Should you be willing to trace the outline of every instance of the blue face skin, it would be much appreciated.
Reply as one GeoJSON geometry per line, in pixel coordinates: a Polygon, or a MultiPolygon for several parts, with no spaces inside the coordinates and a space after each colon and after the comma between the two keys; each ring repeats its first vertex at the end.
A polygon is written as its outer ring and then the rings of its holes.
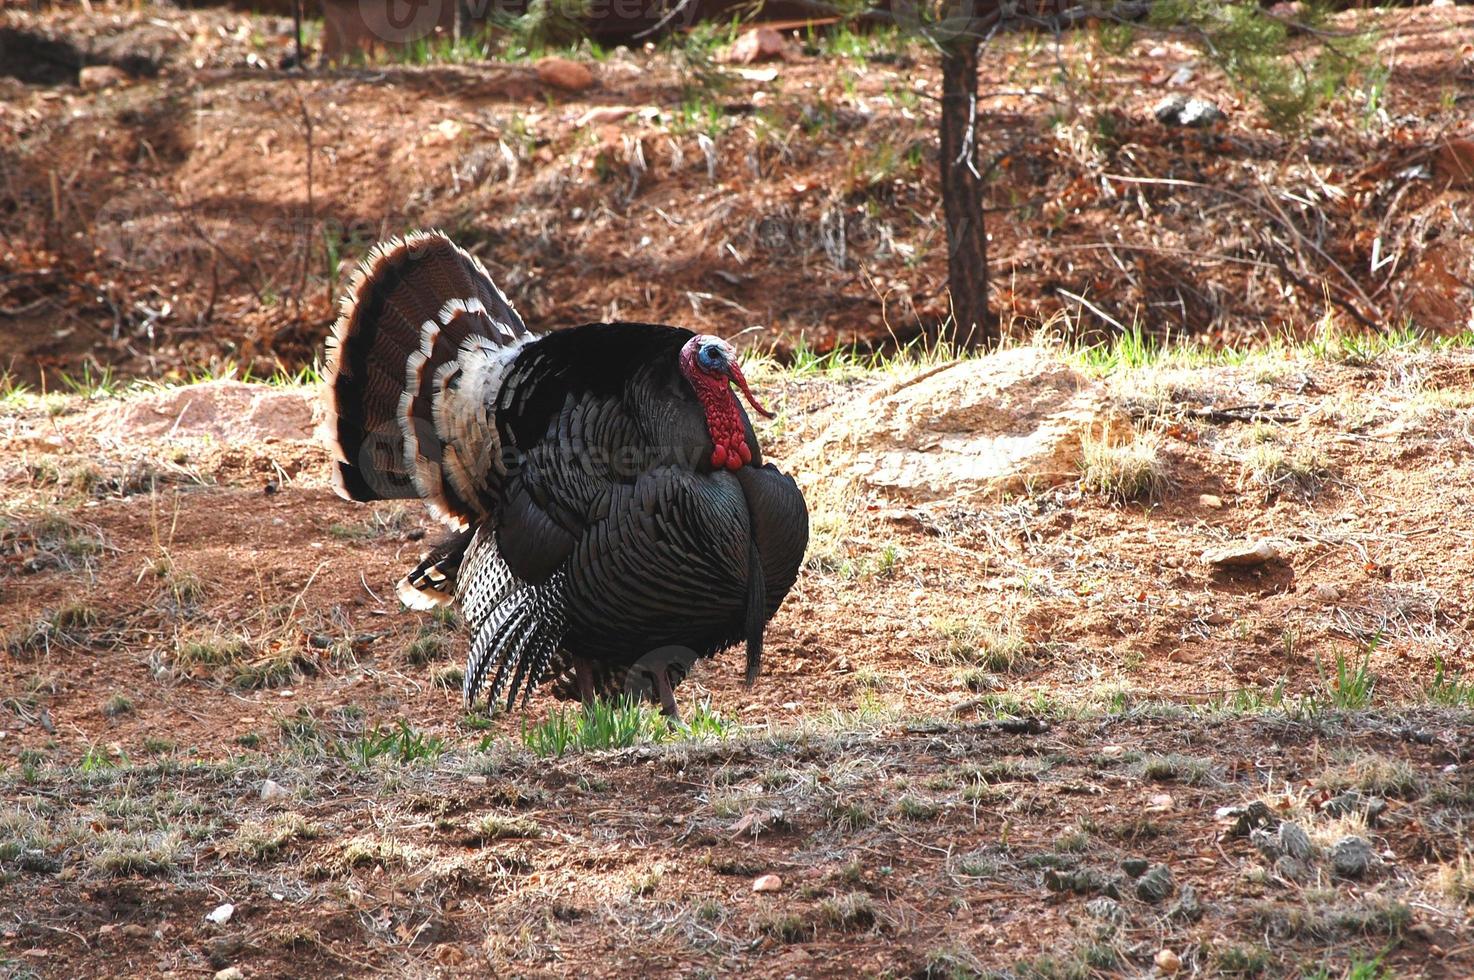
{"type": "Polygon", "coordinates": [[[721,349],[715,345],[706,345],[699,349],[697,357],[698,362],[702,368],[711,373],[724,373],[727,369],[727,358],[721,349]]]}

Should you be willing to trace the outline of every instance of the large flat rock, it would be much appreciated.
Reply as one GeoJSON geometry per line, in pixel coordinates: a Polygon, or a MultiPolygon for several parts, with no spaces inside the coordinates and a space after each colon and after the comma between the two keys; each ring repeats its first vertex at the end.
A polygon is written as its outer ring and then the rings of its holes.
{"type": "Polygon", "coordinates": [[[811,465],[825,473],[857,479],[870,488],[905,502],[929,502],[983,493],[996,494],[1070,482],[1078,478],[1082,436],[1093,427],[1100,427],[1108,415],[1104,388],[1047,350],[1033,347],[1020,347],[933,368],[840,408],[808,450],[816,455],[811,465]]]}
{"type": "Polygon", "coordinates": [[[150,440],[208,436],[221,443],[274,441],[313,441],[318,408],[317,390],[221,380],[131,396],[120,403],[103,405],[87,415],[84,423],[89,431],[126,439],[150,440]]]}

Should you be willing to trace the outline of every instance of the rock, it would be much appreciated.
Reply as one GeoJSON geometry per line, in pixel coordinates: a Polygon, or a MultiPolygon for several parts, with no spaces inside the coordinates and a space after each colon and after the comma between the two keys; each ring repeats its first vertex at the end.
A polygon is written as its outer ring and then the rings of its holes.
{"type": "Polygon", "coordinates": [[[765,874],[754,879],[751,890],[755,893],[763,893],[778,892],[783,886],[782,878],[775,874],[765,874]]]}
{"type": "Polygon", "coordinates": [[[230,903],[223,903],[205,915],[205,920],[218,925],[224,925],[229,922],[233,915],[236,907],[230,903]]]}
{"type": "Polygon", "coordinates": [[[272,439],[315,442],[314,429],[319,394],[315,392],[235,381],[217,381],[142,394],[119,403],[105,404],[76,418],[88,433],[102,433],[125,441],[137,439],[209,436],[223,445],[272,439]]]}
{"type": "Polygon", "coordinates": [[[245,973],[238,967],[231,966],[217,971],[214,975],[214,980],[245,980],[245,973]]]}
{"type": "Polygon", "coordinates": [[[1339,840],[1330,850],[1329,857],[1332,870],[1336,875],[1346,878],[1361,878],[1368,872],[1375,858],[1374,852],[1371,846],[1365,839],[1354,836],[1347,836],[1339,840]]]}
{"type": "Polygon", "coordinates": [[[1248,835],[1251,843],[1269,860],[1273,861],[1280,857],[1283,853],[1280,848],[1277,834],[1269,829],[1261,828],[1253,828],[1248,835]]]}
{"type": "Polygon", "coordinates": [[[1175,799],[1169,794],[1162,793],[1160,794],[1155,794],[1149,798],[1148,805],[1144,808],[1144,812],[1149,813],[1159,813],[1171,811],[1175,806],[1175,799]]]}
{"type": "Polygon", "coordinates": [[[1172,87],[1182,87],[1188,85],[1195,77],[1195,69],[1190,65],[1182,65],[1177,68],[1168,79],[1167,84],[1172,87]]]}
{"type": "Polygon", "coordinates": [[[1149,868],[1150,864],[1146,859],[1142,858],[1133,857],[1124,859],[1121,864],[1122,870],[1129,876],[1134,879],[1140,878],[1149,868]]]}
{"type": "Polygon", "coordinates": [[[1208,100],[1197,98],[1188,98],[1178,93],[1165,98],[1155,106],[1153,112],[1158,121],[1165,125],[1189,128],[1207,128],[1225,119],[1224,113],[1216,104],[1208,100]]]}
{"type": "Polygon", "coordinates": [[[1095,918],[1108,923],[1116,925],[1124,924],[1128,917],[1126,911],[1119,902],[1111,898],[1102,896],[1090,899],[1085,905],[1086,912],[1095,918]]]}
{"type": "Polygon", "coordinates": [[[1474,188],[1474,139],[1464,138],[1447,140],[1435,150],[1433,161],[1433,172],[1436,178],[1447,182],[1452,187],[1466,189],[1474,188]]]}
{"type": "Polygon", "coordinates": [[[1360,812],[1367,827],[1375,827],[1387,807],[1386,801],[1379,797],[1364,796],[1359,791],[1351,789],[1325,801],[1320,806],[1321,811],[1331,817],[1342,817],[1360,812]]]}
{"type": "Polygon", "coordinates": [[[735,40],[723,55],[723,60],[736,64],[750,64],[761,61],[772,60],[787,60],[791,53],[790,45],[780,32],[770,27],[755,27],[745,32],[735,40]]]}
{"type": "Polygon", "coordinates": [[[1178,955],[1170,949],[1162,949],[1155,954],[1154,962],[1158,970],[1164,975],[1175,974],[1181,969],[1182,964],[1178,955]]]}
{"type": "Polygon", "coordinates": [[[884,495],[909,503],[972,499],[1072,483],[1078,479],[1082,436],[1116,421],[1101,384],[1086,377],[1052,353],[1033,347],[1018,347],[929,369],[834,411],[821,432],[789,460],[813,484],[855,480],[884,495]]]}
{"type": "Polygon", "coordinates": [[[1206,550],[1201,557],[1202,562],[1219,568],[1244,568],[1257,566],[1281,559],[1281,551],[1275,543],[1267,539],[1261,539],[1253,542],[1236,542],[1222,547],[1206,550]]]}
{"type": "Polygon", "coordinates": [[[290,798],[291,792],[284,786],[270,779],[265,779],[261,785],[259,793],[261,799],[267,801],[281,800],[290,798]]]}
{"type": "Polygon", "coordinates": [[[120,69],[111,65],[91,65],[82,68],[79,73],[78,84],[85,91],[98,91],[126,83],[128,79],[127,74],[120,69]]]}
{"type": "Polygon", "coordinates": [[[1072,892],[1078,894],[1100,894],[1115,900],[1121,897],[1121,881],[1117,876],[1109,875],[1090,869],[1064,870],[1049,868],[1044,872],[1043,883],[1048,890],[1055,892],[1072,892]]]}
{"type": "Polygon", "coordinates": [[[1224,502],[1221,497],[1211,494],[1201,494],[1199,497],[1199,504],[1210,509],[1222,509],[1224,506],[1224,502]]]}
{"type": "Polygon", "coordinates": [[[1286,0],[1286,2],[1273,3],[1266,12],[1271,17],[1286,22],[1289,34],[1293,36],[1303,33],[1304,29],[1305,9],[1304,4],[1298,0],[1286,0]]]}
{"type": "Polygon", "coordinates": [[[1313,845],[1307,833],[1295,823],[1287,820],[1281,823],[1278,829],[1278,845],[1282,853],[1299,861],[1306,861],[1312,856],[1314,849],[1313,845]]]}
{"type": "Polygon", "coordinates": [[[1323,603],[1333,603],[1339,601],[1342,596],[1340,588],[1332,584],[1326,583],[1318,583],[1310,590],[1313,598],[1323,603]]]}
{"type": "Polygon", "coordinates": [[[1285,854],[1277,858],[1274,862],[1274,871],[1283,879],[1297,883],[1304,883],[1310,877],[1310,868],[1305,862],[1285,854]]]}
{"type": "Polygon", "coordinates": [[[1186,884],[1181,888],[1178,899],[1169,908],[1167,914],[1170,920],[1184,922],[1195,922],[1202,918],[1205,911],[1202,904],[1197,897],[1195,890],[1191,884],[1186,884]]]}
{"type": "Polygon", "coordinates": [[[1169,868],[1164,864],[1157,864],[1152,867],[1136,881],[1136,896],[1146,902],[1153,904],[1159,903],[1171,895],[1175,889],[1175,884],[1169,868]]]}
{"type": "Polygon", "coordinates": [[[593,87],[594,77],[589,68],[578,62],[559,57],[545,57],[536,63],[536,73],[539,80],[545,84],[569,92],[581,92],[593,87]]]}
{"type": "Polygon", "coordinates": [[[600,106],[588,109],[575,122],[575,127],[584,128],[594,125],[603,125],[621,122],[637,110],[630,106],[600,106]]]}

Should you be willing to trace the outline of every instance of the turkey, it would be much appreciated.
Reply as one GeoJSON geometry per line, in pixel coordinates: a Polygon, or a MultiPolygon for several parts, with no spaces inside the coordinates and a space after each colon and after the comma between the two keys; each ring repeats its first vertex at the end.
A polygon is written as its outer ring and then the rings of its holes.
{"type": "Polygon", "coordinates": [[[352,279],[327,349],[325,437],[334,455],[333,479],[340,496],[356,501],[419,497],[454,531],[399,583],[399,597],[413,609],[457,602],[473,635],[462,689],[467,705],[526,702],[539,685],[584,702],[631,692],[658,701],[667,715],[677,716],[674,689],[695,661],[745,642],[747,685],[761,672],[764,628],[795,582],[809,534],[806,503],[792,478],[765,462],[738,392],[763,415],[728,342],[682,328],[634,322],[596,323],[533,335],[478,260],[440,233],[415,233],[376,245],[352,279]]]}

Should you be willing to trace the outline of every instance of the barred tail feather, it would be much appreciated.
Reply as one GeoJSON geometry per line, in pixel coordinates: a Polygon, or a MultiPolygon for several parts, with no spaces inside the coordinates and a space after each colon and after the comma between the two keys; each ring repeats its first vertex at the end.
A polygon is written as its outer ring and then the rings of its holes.
{"type": "Polygon", "coordinates": [[[485,515],[486,477],[497,453],[495,427],[487,424],[486,409],[515,353],[531,338],[521,318],[478,260],[440,233],[415,233],[376,245],[352,278],[327,348],[324,436],[335,454],[334,481],[340,495],[355,500],[422,497],[437,516],[458,529],[485,515]]]}
{"type": "Polygon", "coordinates": [[[508,595],[477,628],[468,658],[463,689],[464,700],[468,708],[475,706],[484,687],[489,705],[499,704],[505,695],[505,706],[510,710],[522,692],[524,705],[533,691],[548,673],[561,645],[566,626],[562,605],[562,574],[556,574],[542,585],[522,587],[508,595]]]}

